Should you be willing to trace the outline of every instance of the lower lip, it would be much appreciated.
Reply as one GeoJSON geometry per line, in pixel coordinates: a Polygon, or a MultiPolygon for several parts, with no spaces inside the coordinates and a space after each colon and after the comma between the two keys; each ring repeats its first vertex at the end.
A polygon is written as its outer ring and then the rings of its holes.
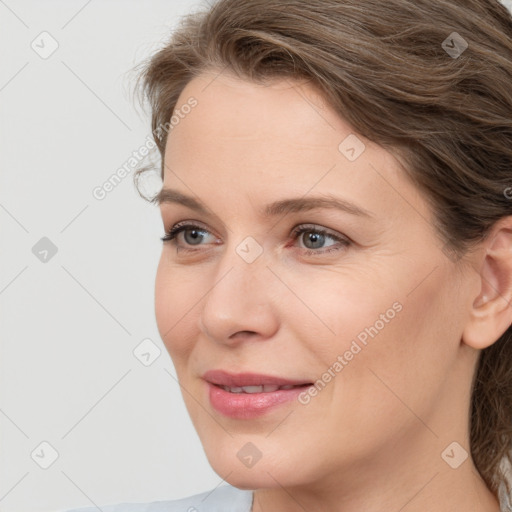
{"type": "Polygon", "coordinates": [[[261,416],[280,405],[287,403],[296,399],[298,395],[306,390],[310,386],[299,386],[289,389],[283,389],[271,392],[251,393],[232,393],[220,387],[207,382],[210,402],[214,409],[226,416],[237,419],[249,419],[261,416]]]}

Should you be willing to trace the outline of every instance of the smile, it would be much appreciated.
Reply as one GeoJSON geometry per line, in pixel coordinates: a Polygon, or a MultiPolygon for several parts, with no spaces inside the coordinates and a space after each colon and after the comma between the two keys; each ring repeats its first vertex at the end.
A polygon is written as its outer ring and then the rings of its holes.
{"type": "Polygon", "coordinates": [[[266,393],[273,392],[279,390],[286,390],[291,389],[298,386],[290,385],[279,386],[268,384],[270,385],[250,386],[236,387],[222,386],[221,385],[222,389],[231,393],[266,393]]]}

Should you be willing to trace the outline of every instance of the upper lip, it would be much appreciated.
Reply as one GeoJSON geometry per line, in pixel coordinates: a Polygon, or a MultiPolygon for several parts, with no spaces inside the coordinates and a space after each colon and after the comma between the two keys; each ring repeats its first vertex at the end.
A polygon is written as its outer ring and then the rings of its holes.
{"type": "Polygon", "coordinates": [[[246,373],[232,374],[223,370],[217,369],[208,371],[203,375],[203,379],[213,384],[222,386],[235,387],[251,386],[272,385],[282,386],[291,385],[297,385],[310,384],[312,383],[305,380],[286,379],[279,377],[261,374],[251,373],[246,373]]]}

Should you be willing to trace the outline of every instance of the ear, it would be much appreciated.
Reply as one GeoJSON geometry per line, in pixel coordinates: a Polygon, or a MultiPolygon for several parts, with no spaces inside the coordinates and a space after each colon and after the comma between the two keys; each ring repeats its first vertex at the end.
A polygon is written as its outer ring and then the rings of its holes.
{"type": "Polygon", "coordinates": [[[462,342],[476,349],[483,349],[491,345],[500,338],[512,323],[512,215],[501,219],[496,223],[487,237],[482,243],[483,261],[480,259],[480,268],[477,272],[481,287],[480,293],[475,298],[470,311],[470,316],[462,335],[462,342]]]}

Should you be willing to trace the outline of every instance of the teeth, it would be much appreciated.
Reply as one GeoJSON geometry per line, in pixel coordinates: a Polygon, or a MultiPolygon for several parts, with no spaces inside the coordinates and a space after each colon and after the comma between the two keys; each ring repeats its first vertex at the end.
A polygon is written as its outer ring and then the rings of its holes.
{"type": "Polygon", "coordinates": [[[245,393],[259,393],[263,392],[263,386],[243,386],[242,388],[245,393]]]}
{"type": "Polygon", "coordinates": [[[296,386],[290,385],[280,386],[274,385],[270,385],[250,386],[236,387],[222,386],[223,390],[233,393],[250,393],[273,392],[279,389],[287,390],[292,388],[296,386]]]}

